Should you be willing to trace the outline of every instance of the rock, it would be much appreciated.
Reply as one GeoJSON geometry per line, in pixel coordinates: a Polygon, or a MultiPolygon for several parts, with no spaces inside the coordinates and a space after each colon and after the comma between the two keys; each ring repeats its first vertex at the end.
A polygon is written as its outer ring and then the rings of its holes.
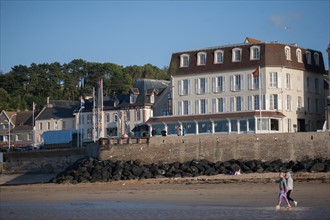
{"type": "Polygon", "coordinates": [[[310,172],[324,172],[325,168],[325,165],[322,163],[317,163],[313,165],[307,170],[310,172]]]}

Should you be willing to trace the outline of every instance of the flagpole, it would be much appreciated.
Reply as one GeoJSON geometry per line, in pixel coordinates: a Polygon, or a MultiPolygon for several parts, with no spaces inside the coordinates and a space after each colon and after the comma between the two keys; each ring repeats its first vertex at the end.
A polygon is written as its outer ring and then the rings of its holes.
{"type": "Polygon", "coordinates": [[[260,66],[258,66],[259,76],[259,129],[261,132],[262,121],[261,123],[262,111],[261,112],[262,105],[261,91],[262,79],[262,72],[260,70],[260,66]]]}

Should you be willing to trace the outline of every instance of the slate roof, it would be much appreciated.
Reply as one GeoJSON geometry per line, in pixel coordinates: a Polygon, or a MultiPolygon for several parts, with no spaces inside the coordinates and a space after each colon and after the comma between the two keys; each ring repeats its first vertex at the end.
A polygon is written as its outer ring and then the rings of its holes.
{"type": "Polygon", "coordinates": [[[76,109],[78,105],[76,102],[59,100],[52,100],[41,110],[40,114],[37,115],[36,120],[47,120],[53,118],[53,119],[57,119],[72,118],[74,117],[73,113],[75,109],[76,109]]]}

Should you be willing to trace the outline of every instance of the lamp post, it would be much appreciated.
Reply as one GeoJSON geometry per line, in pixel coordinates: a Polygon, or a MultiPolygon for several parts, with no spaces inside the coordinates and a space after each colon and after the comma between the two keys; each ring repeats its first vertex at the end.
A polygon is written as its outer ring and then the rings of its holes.
{"type": "Polygon", "coordinates": [[[11,147],[11,143],[10,136],[11,135],[10,132],[10,128],[11,120],[13,116],[18,115],[16,113],[14,114],[9,118],[8,125],[8,150],[7,151],[9,152],[11,147]]]}
{"type": "MultiPolygon", "coordinates": [[[[79,124],[81,124],[80,115],[80,114],[85,107],[83,106],[81,106],[78,112],[77,119],[78,117],[78,124],[77,129],[79,132],[81,127],[81,131],[82,133],[82,124],[79,128],[79,124]]],[[[82,146],[82,134],[80,134],[80,136],[79,137],[79,133],[78,131],[77,142],[77,146],[78,148],[80,144],[79,143],[80,141],[82,146]]]]}

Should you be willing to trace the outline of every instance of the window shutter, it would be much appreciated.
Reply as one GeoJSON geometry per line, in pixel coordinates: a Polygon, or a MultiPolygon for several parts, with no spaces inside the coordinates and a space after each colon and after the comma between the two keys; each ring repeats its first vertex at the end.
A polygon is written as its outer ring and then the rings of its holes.
{"type": "Polygon", "coordinates": [[[208,82],[208,78],[205,78],[205,93],[208,93],[208,86],[209,88],[208,82]]]}
{"type": "Polygon", "coordinates": [[[277,97],[277,108],[278,110],[282,110],[282,94],[278,94],[277,97]]]}
{"type": "Polygon", "coordinates": [[[216,82],[217,78],[216,77],[212,77],[212,92],[214,93],[218,92],[216,90],[216,82]]]}
{"type": "Polygon", "coordinates": [[[190,80],[188,80],[188,92],[189,96],[191,93],[191,89],[190,80]]]}
{"type": "Polygon", "coordinates": [[[205,102],[205,113],[208,114],[209,112],[208,107],[209,109],[208,103],[208,99],[206,99],[205,102]]]}
{"type": "Polygon", "coordinates": [[[252,100],[252,96],[248,96],[248,110],[251,111],[253,110],[252,105],[253,107],[252,102],[253,104],[252,100]]]}
{"type": "Polygon", "coordinates": [[[213,98],[212,101],[212,113],[216,113],[217,111],[216,107],[216,103],[217,99],[215,98],[213,98]]]}
{"type": "Polygon", "coordinates": [[[199,94],[198,91],[199,87],[198,86],[198,81],[200,80],[196,79],[195,80],[195,94],[199,94]]]}
{"type": "Polygon", "coordinates": [[[182,101],[178,101],[178,115],[182,115],[182,101]]]}
{"type": "Polygon", "coordinates": [[[240,78],[241,82],[240,83],[240,90],[243,91],[244,89],[244,75],[242,74],[240,78]]]}
{"type": "Polygon", "coordinates": [[[191,113],[191,104],[189,100],[188,102],[188,115],[192,114],[191,113]]]}
{"type": "Polygon", "coordinates": [[[233,112],[234,112],[234,108],[235,110],[234,105],[234,97],[230,97],[230,111],[233,112]]]}
{"type": "Polygon", "coordinates": [[[222,76],[222,83],[223,89],[222,87],[224,93],[226,90],[226,85],[225,76],[222,76]]]}
{"type": "Polygon", "coordinates": [[[234,77],[232,74],[230,77],[230,89],[231,91],[235,91],[234,86],[234,77]]]}
{"type": "Polygon", "coordinates": [[[270,106],[270,99],[269,94],[265,94],[267,95],[262,95],[264,96],[266,101],[265,102],[265,103],[264,102],[262,106],[263,108],[261,109],[268,110],[269,110],[270,106]],[[263,105],[265,104],[266,106],[263,105]]]}
{"type": "Polygon", "coordinates": [[[253,89],[253,85],[252,74],[249,73],[248,76],[248,88],[249,90],[253,89]]]}
{"type": "Polygon", "coordinates": [[[195,114],[199,114],[199,100],[195,100],[195,114]]]}
{"type": "Polygon", "coordinates": [[[244,100],[244,96],[241,96],[241,111],[245,111],[244,100]]]}
{"type": "Polygon", "coordinates": [[[178,95],[182,95],[182,80],[179,80],[178,83],[178,95]]]}
{"type": "Polygon", "coordinates": [[[227,110],[226,105],[226,98],[224,96],[223,101],[223,112],[226,112],[226,108],[227,110]]]}

